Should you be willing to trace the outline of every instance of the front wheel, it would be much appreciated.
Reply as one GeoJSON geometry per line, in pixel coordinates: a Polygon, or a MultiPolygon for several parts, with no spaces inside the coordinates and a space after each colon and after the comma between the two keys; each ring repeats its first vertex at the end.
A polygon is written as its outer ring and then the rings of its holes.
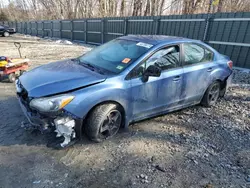
{"type": "Polygon", "coordinates": [[[217,81],[216,81],[212,83],[207,89],[202,99],[201,104],[204,106],[209,107],[215,104],[217,101],[219,97],[220,93],[220,83],[217,81]]]}
{"type": "Polygon", "coordinates": [[[92,140],[96,142],[101,142],[109,138],[114,136],[118,131],[121,126],[122,120],[122,115],[121,110],[118,105],[114,104],[105,104],[97,106],[93,111],[92,111],[87,119],[87,120],[85,128],[86,135],[92,140]]]}

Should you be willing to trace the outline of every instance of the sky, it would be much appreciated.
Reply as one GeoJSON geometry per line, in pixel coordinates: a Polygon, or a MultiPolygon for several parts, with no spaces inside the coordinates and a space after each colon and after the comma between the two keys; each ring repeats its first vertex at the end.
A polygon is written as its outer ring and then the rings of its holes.
{"type": "Polygon", "coordinates": [[[0,0],[0,5],[5,6],[7,6],[9,4],[9,0],[0,0]]]}

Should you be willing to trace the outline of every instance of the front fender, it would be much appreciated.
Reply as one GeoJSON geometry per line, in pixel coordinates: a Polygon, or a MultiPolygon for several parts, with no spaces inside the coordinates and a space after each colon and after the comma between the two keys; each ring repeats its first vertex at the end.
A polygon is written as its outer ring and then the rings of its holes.
{"type": "Polygon", "coordinates": [[[130,112],[129,107],[130,101],[131,101],[128,88],[130,81],[117,82],[115,85],[114,82],[110,80],[111,81],[105,81],[105,82],[75,91],[73,94],[75,97],[73,101],[64,108],[67,111],[75,115],[80,118],[85,118],[88,113],[92,108],[98,104],[108,101],[113,101],[120,104],[124,109],[126,122],[125,123],[127,126],[129,119],[127,118],[131,116],[132,109],[130,112]]]}

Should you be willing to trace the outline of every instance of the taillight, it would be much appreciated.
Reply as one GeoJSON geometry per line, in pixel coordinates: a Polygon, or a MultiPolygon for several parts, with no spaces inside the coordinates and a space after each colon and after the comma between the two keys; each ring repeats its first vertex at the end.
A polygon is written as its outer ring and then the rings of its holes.
{"type": "Polygon", "coordinates": [[[233,67],[233,62],[232,61],[228,61],[227,64],[230,69],[234,68],[233,67]]]}

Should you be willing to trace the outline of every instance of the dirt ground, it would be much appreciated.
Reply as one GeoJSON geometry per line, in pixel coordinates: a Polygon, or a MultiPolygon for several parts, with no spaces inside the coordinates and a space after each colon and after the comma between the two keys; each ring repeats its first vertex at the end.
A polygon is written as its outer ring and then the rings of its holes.
{"type": "MultiPolygon", "coordinates": [[[[216,106],[211,108],[205,108],[198,105],[177,112],[147,120],[131,125],[128,131],[121,131],[115,138],[98,144],[90,142],[85,138],[79,143],[65,150],[54,150],[46,147],[47,141],[51,135],[43,135],[35,131],[26,131],[20,126],[22,121],[26,121],[15,96],[14,83],[0,82],[0,110],[1,114],[0,127],[0,188],[28,188],[81,187],[100,188],[104,187],[113,188],[117,187],[150,188],[168,187],[175,188],[198,187],[211,188],[216,187],[223,188],[250,188],[250,73],[239,71],[234,71],[233,85],[224,98],[220,100],[216,106]]],[[[58,60],[77,56],[91,49],[90,45],[64,44],[49,40],[42,40],[38,38],[17,35],[7,38],[0,38],[0,55],[17,57],[18,53],[14,46],[12,41],[18,41],[22,43],[22,54],[31,60],[32,67],[58,60]]]]}

